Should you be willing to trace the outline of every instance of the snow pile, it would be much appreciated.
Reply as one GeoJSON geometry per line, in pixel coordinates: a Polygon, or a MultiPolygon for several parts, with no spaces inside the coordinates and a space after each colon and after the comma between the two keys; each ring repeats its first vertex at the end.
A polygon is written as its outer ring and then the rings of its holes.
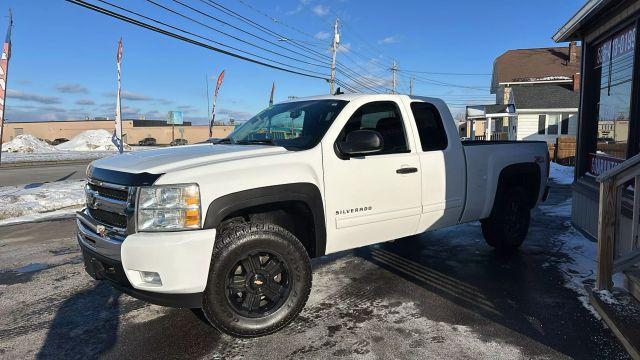
{"type": "Polygon", "coordinates": [[[29,134],[22,134],[17,136],[13,139],[2,146],[3,151],[19,153],[37,153],[52,152],[57,151],[55,147],[29,134]]]}
{"type": "Polygon", "coordinates": [[[550,164],[551,168],[549,177],[554,180],[555,183],[562,185],[572,185],[574,178],[574,167],[568,166],[564,166],[551,162],[550,164]]]}
{"type": "MultiPolygon", "coordinates": [[[[80,151],[116,151],[118,150],[112,141],[112,134],[102,128],[97,130],[88,130],[79,134],[69,141],[56,146],[57,150],[80,151]]],[[[130,145],[125,144],[124,147],[127,151],[131,149],[130,145]]]]}
{"type": "Polygon", "coordinates": [[[85,197],[83,189],[85,184],[85,180],[70,180],[64,181],[40,184],[33,184],[17,186],[10,186],[0,187],[0,225],[5,225],[9,223],[22,222],[24,217],[32,221],[39,218],[45,217],[55,211],[55,215],[68,214],[72,214],[83,206],[85,202],[85,197]]]}

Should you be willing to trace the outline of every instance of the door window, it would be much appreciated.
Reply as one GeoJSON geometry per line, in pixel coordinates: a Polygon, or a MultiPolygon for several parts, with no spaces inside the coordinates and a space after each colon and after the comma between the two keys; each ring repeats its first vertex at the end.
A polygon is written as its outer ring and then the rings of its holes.
{"type": "Polygon", "coordinates": [[[411,105],[411,109],[417,125],[421,146],[423,151],[431,151],[444,150],[447,146],[447,136],[439,113],[435,107],[431,104],[423,102],[413,102],[411,105]]]}
{"type": "Polygon", "coordinates": [[[380,101],[366,104],[359,108],[351,117],[346,124],[338,140],[343,142],[347,134],[353,131],[362,129],[375,130],[381,134],[383,141],[383,149],[379,152],[369,155],[376,155],[409,152],[402,116],[396,104],[390,101],[380,101]]]}

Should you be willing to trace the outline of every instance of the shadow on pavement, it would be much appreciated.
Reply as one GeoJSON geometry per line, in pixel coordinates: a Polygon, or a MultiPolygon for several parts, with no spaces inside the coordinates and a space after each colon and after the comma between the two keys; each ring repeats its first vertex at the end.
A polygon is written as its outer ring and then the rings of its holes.
{"type": "Polygon", "coordinates": [[[108,285],[101,283],[90,289],[75,294],[63,302],[56,313],[44,343],[37,355],[37,359],[62,358],[90,358],[105,353],[116,344],[120,312],[120,300],[121,294],[108,285]]]}
{"type": "MultiPolygon", "coordinates": [[[[505,342],[512,342],[511,337],[498,326],[490,325],[495,330],[485,331],[488,324],[494,323],[523,335],[518,342],[534,341],[574,358],[593,358],[595,353],[604,358],[610,358],[624,353],[619,343],[580,302],[576,293],[564,286],[564,279],[559,265],[572,260],[569,256],[560,251],[555,237],[567,230],[567,217],[549,216],[536,209],[528,237],[521,249],[515,254],[500,254],[484,243],[479,224],[475,223],[463,225],[442,231],[437,231],[357,250],[357,255],[459,306],[462,310],[440,310],[437,302],[417,304],[423,307],[425,315],[437,321],[450,322],[453,317],[460,324],[482,329],[487,342],[502,338],[505,342]]],[[[559,204],[568,199],[567,195],[561,191],[550,205],[559,204]]]]}

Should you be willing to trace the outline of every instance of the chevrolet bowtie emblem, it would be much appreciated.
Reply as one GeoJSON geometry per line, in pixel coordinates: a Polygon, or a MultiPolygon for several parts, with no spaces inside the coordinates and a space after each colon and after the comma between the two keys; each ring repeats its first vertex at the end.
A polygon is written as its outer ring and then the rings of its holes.
{"type": "Polygon", "coordinates": [[[260,280],[255,280],[254,283],[256,285],[262,285],[264,282],[260,280]]]}
{"type": "Polygon", "coordinates": [[[97,225],[96,227],[96,231],[100,236],[105,237],[106,237],[107,233],[107,229],[102,225],[97,225]]]}

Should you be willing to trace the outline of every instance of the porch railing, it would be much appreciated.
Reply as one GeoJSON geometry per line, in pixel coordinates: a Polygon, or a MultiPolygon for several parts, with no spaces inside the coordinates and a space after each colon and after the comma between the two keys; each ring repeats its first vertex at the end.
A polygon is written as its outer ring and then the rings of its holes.
{"type": "Polygon", "coordinates": [[[610,290],[613,285],[612,278],[613,274],[624,271],[640,261],[640,246],[638,237],[640,216],[640,153],[612,169],[598,176],[596,181],[600,183],[599,200],[598,233],[598,270],[596,280],[596,288],[602,290],[610,290]],[[628,219],[623,219],[623,206],[627,206],[631,187],[633,187],[633,193],[631,205],[632,210],[630,233],[628,219]]]}

